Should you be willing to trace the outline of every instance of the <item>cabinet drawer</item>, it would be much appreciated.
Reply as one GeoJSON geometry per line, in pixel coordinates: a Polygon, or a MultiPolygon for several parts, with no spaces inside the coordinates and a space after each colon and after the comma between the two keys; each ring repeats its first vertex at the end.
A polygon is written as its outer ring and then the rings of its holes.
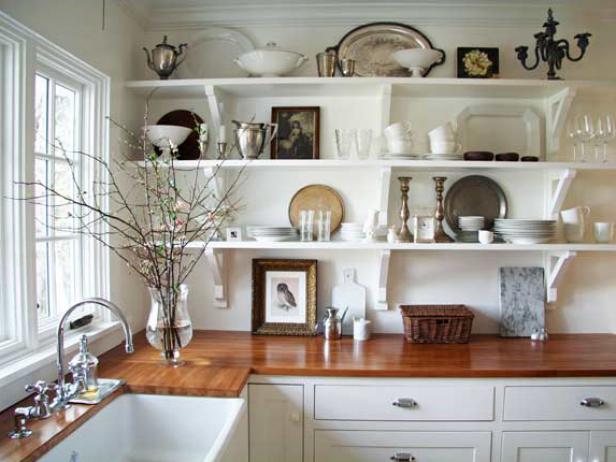
{"type": "Polygon", "coordinates": [[[315,431],[315,462],[370,462],[395,460],[396,455],[400,456],[399,460],[414,460],[418,462],[490,462],[491,433],[487,432],[405,432],[363,431],[315,431]]]}
{"type": "Polygon", "coordinates": [[[360,386],[316,385],[315,390],[315,420],[390,420],[394,421],[451,420],[488,421],[493,420],[494,390],[490,387],[431,387],[385,386],[360,386]]]}
{"type": "Polygon", "coordinates": [[[616,386],[522,386],[518,387],[505,387],[504,420],[514,421],[525,420],[612,420],[616,419],[616,386]],[[600,399],[602,403],[595,401],[586,401],[587,404],[593,404],[597,407],[581,404],[585,400],[593,399],[600,399]]]}

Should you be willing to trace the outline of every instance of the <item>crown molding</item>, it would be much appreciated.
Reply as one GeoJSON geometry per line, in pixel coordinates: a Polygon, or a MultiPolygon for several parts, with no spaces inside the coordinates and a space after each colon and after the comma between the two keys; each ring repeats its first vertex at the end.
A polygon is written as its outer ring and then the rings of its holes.
{"type": "MultiPolygon", "coordinates": [[[[196,7],[169,7],[152,9],[146,28],[152,30],[200,29],[206,27],[241,27],[252,26],[275,27],[318,26],[352,26],[363,23],[379,21],[395,21],[420,26],[509,27],[524,26],[541,26],[548,4],[541,2],[518,2],[514,5],[502,3],[475,3],[431,2],[395,2],[327,3],[289,3],[212,4],[196,7]]],[[[561,22],[572,20],[588,22],[616,22],[616,8],[601,6],[586,8],[555,1],[556,15],[561,22]]]]}
{"type": "Polygon", "coordinates": [[[114,3],[126,14],[134,20],[144,29],[149,28],[150,16],[150,11],[151,11],[147,2],[136,0],[114,0],[114,3]]]}

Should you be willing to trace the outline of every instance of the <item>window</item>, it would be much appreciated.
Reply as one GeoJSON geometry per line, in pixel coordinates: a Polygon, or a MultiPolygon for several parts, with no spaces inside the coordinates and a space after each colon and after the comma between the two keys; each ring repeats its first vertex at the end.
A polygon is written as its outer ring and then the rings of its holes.
{"type": "MultiPolygon", "coordinates": [[[[91,296],[108,297],[109,258],[107,250],[86,237],[73,231],[73,217],[79,213],[60,199],[34,205],[15,199],[42,194],[23,182],[42,181],[67,195],[73,194],[73,175],[86,186],[95,178],[105,181],[105,172],[75,152],[82,151],[108,158],[106,116],[108,112],[109,78],[10,18],[0,11],[0,187],[3,196],[0,202],[0,380],[5,371],[14,367],[48,347],[62,312],[78,299],[91,296]],[[93,270],[87,272],[84,262],[93,270]],[[69,168],[69,158],[74,168],[69,168]],[[3,370],[9,362],[11,367],[3,370]]],[[[108,321],[108,317],[98,316],[98,320],[108,321]]]]}

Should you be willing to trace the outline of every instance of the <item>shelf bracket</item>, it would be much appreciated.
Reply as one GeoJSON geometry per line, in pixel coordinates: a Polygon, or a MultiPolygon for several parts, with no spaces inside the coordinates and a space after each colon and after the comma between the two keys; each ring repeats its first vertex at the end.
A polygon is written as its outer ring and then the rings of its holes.
{"type": "Polygon", "coordinates": [[[217,249],[207,248],[205,252],[205,256],[209,267],[212,272],[214,281],[214,306],[225,309],[228,308],[226,275],[225,268],[225,256],[224,251],[217,249]]]}
{"type": "Polygon", "coordinates": [[[379,91],[380,105],[380,112],[379,116],[380,120],[380,128],[381,130],[385,128],[389,125],[390,119],[390,113],[392,93],[392,84],[385,84],[380,87],[379,91]]]}
{"type": "Polygon", "coordinates": [[[379,193],[380,193],[378,209],[379,209],[379,226],[387,226],[388,222],[389,195],[390,191],[392,168],[390,167],[385,167],[380,169],[379,176],[379,193]]]}
{"type": "Polygon", "coordinates": [[[564,252],[552,253],[547,253],[545,260],[546,295],[547,303],[554,303],[557,299],[557,288],[565,271],[577,254],[573,251],[562,251],[564,252]]]}
{"type": "Polygon", "coordinates": [[[384,311],[388,309],[387,295],[388,279],[391,251],[389,250],[385,250],[380,253],[379,283],[377,291],[377,298],[375,308],[375,310],[384,311]]]}
{"type": "Polygon", "coordinates": [[[210,129],[210,133],[218,136],[220,126],[224,123],[223,102],[223,93],[213,85],[205,85],[204,89],[208,104],[210,114],[214,130],[210,129]]]}
{"type": "Polygon", "coordinates": [[[566,169],[558,174],[557,176],[548,176],[548,209],[546,212],[546,218],[551,219],[556,219],[561,209],[570,187],[577,174],[577,170],[573,169],[566,169]]]}
{"type": "Polygon", "coordinates": [[[560,144],[560,139],[569,110],[576,94],[576,90],[570,87],[568,87],[555,94],[547,98],[546,105],[547,150],[548,154],[558,151],[560,144]]]}

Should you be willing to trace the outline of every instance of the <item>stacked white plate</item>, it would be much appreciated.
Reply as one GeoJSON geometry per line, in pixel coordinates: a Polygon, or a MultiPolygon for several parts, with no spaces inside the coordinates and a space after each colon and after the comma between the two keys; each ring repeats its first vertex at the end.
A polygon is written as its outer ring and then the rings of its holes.
{"type": "Polygon", "coordinates": [[[433,154],[428,154],[424,155],[424,159],[429,160],[439,160],[443,161],[456,160],[462,160],[464,159],[463,154],[451,153],[442,154],[438,154],[432,153],[433,154]]]}
{"type": "Polygon", "coordinates": [[[247,227],[247,234],[251,237],[258,241],[265,242],[277,242],[297,239],[298,231],[292,227],[279,227],[259,226],[247,227]]]}
{"type": "Polygon", "coordinates": [[[494,233],[506,242],[521,245],[550,243],[554,238],[557,231],[555,220],[512,219],[502,219],[496,218],[494,224],[494,233]]]}
{"type": "Polygon", "coordinates": [[[421,157],[417,154],[402,154],[390,153],[386,153],[382,155],[382,159],[387,160],[413,160],[418,159],[421,157]]]}
{"type": "Polygon", "coordinates": [[[458,219],[458,224],[459,228],[463,231],[474,232],[478,231],[484,228],[485,224],[485,218],[481,216],[459,216],[458,219]]]}
{"type": "Polygon", "coordinates": [[[346,241],[360,241],[365,238],[365,234],[363,231],[363,223],[342,222],[341,224],[340,233],[339,233],[341,240],[346,241]]]}

